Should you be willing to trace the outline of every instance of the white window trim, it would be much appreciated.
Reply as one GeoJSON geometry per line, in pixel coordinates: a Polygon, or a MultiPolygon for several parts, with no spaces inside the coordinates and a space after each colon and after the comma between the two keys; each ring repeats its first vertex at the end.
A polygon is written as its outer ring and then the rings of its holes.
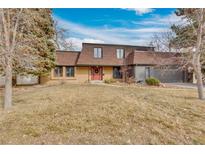
{"type": "Polygon", "coordinates": [[[94,54],[94,58],[102,58],[102,48],[96,48],[98,47],[94,48],[94,52],[93,50],[94,54]]]}
{"type": "Polygon", "coordinates": [[[122,48],[118,48],[117,50],[116,48],[116,53],[117,59],[124,59],[125,57],[125,50],[122,48]]]}

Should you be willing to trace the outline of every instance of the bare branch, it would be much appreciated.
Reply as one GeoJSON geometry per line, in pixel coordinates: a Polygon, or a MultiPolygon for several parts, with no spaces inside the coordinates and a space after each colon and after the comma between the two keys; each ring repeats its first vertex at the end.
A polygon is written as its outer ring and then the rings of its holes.
{"type": "Polygon", "coordinates": [[[67,29],[66,29],[59,27],[58,22],[59,21],[54,21],[55,34],[55,38],[54,39],[57,49],[68,50],[75,50],[74,43],[70,40],[68,40],[69,36],[68,32],[70,31],[67,29]]]}
{"type": "Polygon", "coordinates": [[[12,31],[13,31],[12,44],[11,42],[12,46],[11,51],[12,53],[16,45],[16,41],[17,27],[18,29],[19,21],[23,10],[22,7],[17,15],[16,20],[14,27],[12,31]]]}

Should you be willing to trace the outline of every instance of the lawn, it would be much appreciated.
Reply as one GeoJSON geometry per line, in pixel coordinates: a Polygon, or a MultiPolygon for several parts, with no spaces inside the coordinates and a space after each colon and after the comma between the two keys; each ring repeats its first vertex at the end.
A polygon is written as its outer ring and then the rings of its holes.
{"type": "Polygon", "coordinates": [[[0,108],[0,144],[205,144],[205,101],[198,101],[196,90],[190,89],[158,88],[148,87],[126,86],[123,87],[85,84],[66,84],[47,87],[39,87],[23,89],[24,88],[15,89],[14,98],[14,107],[9,111],[4,111],[0,108]]]}

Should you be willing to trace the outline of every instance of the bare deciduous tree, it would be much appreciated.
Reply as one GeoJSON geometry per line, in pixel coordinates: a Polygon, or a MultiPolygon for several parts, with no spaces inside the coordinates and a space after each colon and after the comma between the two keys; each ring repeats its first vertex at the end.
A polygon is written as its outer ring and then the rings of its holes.
{"type": "Polygon", "coordinates": [[[201,68],[201,56],[203,51],[204,53],[203,47],[203,43],[202,43],[205,25],[204,13],[205,13],[203,8],[198,10],[197,9],[197,14],[198,28],[196,29],[195,30],[197,34],[196,49],[197,50],[193,50],[192,55],[192,62],[194,70],[194,71],[196,74],[197,79],[197,83],[199,99],[204,99],[203,84],[201,68]]]}
{"type": "Polygon", "coordinates": [[[18,47],[18,43],[16,40],[17,31],[19,27],[19,20],[21,19],[22,13],[22,9],[16,10],[14,11],[16,12],[11,11],[8,9],[0,9],[0,54],[0,61],[3,72],[5,72],[5,85],[4,106],[6,109],[11,107],[12,103],[12,59],[15,58],[15,53],[14,48],[15,50],[17,45],[18,47]],[[12,18],[10,17],[13,15],[14,15],[12,18]]]}
{"type": "Polygon", "coordinates": [[[75,50],[75,47],[73,42],[71,42],[73,41],[68,39],[69,34],[69,30],[67,29],[61,28],[58,23],[58,21],[56,21],[54,22],[55,32],[56,32],[55,35],[54,39],[56,47],[59,50],[75,50]]]}
{"type": "Polygon", "coordinates": [[[171,42],[170,44],[171,41],[174,37],[174,33],[171,31],[169,30],[167,31],[155,33],[153,34],[152,39],[149,45],[155,47],[155,51],[162,52],[176,52],[179,50],[171,46],[171,42]]]}
{"type": "MultiPolygon", "coordinates": [[[[182,16],[181,20],[185,20],[186,22],[182,24],[178,25],[174,25],[170,28],[174,31],[172,32],[156,34],[153,37],[153,41],[149,44],[153,46],[154,46],[157,51],[166,52],[175,52],[177,53],[172,55],[176,58],[176,54],[180,54],[180,62],[179,69],[187,68],[195,73],[197,82],[198,95],[199,99],[204,99],[203,84],[202,64],[205,64],[205,45],[204,47],[205,41],[205,12],[203,8],[200,9],[178,9],[176,13],[178,16],[182,16]],[[192,69],[190,69],[191,66],[192,69]],[[175,34],[172,33],[174,32],[175,34]]],[[[161,66],[162,65],[167,62],[160,62],[161,66]]]]}
{"type": "Polygon", "coordinates": [[[52,42],[54,31],[52,24],[51,13],[50,9],[0,9],[0,67],[2,71],[1,74],[5,75],[5,85],[4,104],[4,108],[7,109],[12,106],[12,77],[14,73],[24,73],[37,74],[45,72],[51,68],[54,62],[54,53],[55,49],[52,42]]]}
{"type": "Polygon", "coordinates": [[[197,82],[198,95],[199,99],[204,99],[203,84],[202,64],[204,64],[205,47],[204,45],[205,37],[204,39],[205,31],[205,12],[203,8],[199,8],[201,9],[178,9],[176,13],[177,15],[182,16],[186,19],[187,22],[186,25],[175,25],[171,28],[176,34],[176,36],[172,42],[174,44],[181,49],[181,51],[183,55],[184,61],[186,65],[191,65],[196,76],[197,82]]]}

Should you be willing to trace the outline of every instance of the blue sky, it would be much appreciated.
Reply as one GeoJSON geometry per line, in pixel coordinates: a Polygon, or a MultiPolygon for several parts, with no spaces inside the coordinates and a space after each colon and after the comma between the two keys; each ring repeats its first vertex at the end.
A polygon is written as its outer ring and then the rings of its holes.
{"type": "Polygon", "coordinates": [[[81,42],[98,43],[114,43],[119,44],[142,45],[148,45],[154,33],[166,32],[169,28],[171,24],[178,22],[180,20],[174,13],[175,9],[148,9],[146,8],[142,9],[136,8],[130,9],[132,8],[126,9],[127,8],[119,9],[115,8],[111,9],[107,8],[108,9],[76,9],[53,9],[53,18],[58,21],[59,26],[69,30],[69,35],[67,35],[67,40],[73,42],[77,49],[81,48],[81,42]]]}

